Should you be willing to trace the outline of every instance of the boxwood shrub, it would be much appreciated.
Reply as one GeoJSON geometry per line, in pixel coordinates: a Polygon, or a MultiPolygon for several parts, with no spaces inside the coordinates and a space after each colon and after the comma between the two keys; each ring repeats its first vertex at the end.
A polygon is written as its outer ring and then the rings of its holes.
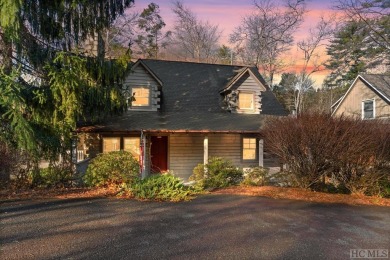
{"type": "Polygon", "coordinates": [[[133,183],[140,175],[140,167],[138,161],[134,159],[134,158],[130,152],[122,151],[116,151],[112,152],[99,154],[96,158],[92,159],[88,167],[85,175],[83,179],[86,185],[91,186],[103,186],[109,184],[114,184],[118,185],[124,183],[133,183]]]}
{"type": "Polygon", "coordinates": [[[233,165],[231,161],[228,160],[221,157],[211,157],[206,165],[202,164],[198,164],[194,169],[192,174],[189,179],[197,182],[197,185],[205,189],[220,188],[239,184],[243,178],[243,174],[242,170],[233,165]]]}

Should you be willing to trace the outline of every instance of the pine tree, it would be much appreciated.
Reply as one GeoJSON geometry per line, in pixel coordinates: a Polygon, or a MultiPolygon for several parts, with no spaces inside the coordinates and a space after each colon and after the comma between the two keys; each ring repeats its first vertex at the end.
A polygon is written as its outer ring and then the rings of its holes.
{"type": "Polygon", "coordinates": [[[159,50],[161,46],[161,41],[171,33],[169,31],[166,35],[162,35],[161,31],[166,25],[160,15],[159,7],[156,3],[152,3],[147,6],[140,15],[138,22],[138,27],[141,31],[136,40],[135,41],[140,49],[142,54],[147,58],[153,58],[157,59],[159,50]]]}
{"type": "Polygon", "coordinates": [[[61,150],[69,149],[69,142],[77,121],[84,119],[98,119],[109,113],[121,112],[126,106],[120,90],[121,79],[127,67],[128,59],[124,57],[115,61],[106,61],[103,34],[116,18],[123,13],[125,9],[131,6],[133,0],[14,0],[0,0],[0,67],[0,116],[1,120],[0,138],[37,156],[41,156],[44,150],[56,155],[61,150]],[[84,43],[90,39],[96,39],[96,55],[86,55],[84,43]]]}

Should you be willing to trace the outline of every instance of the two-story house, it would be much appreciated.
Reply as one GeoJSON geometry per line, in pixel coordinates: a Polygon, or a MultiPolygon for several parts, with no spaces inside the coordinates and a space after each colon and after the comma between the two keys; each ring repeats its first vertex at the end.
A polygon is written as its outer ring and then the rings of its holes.
{"type": "Polygon", "coordinates": [[[390,76],[386,75],[362,74],[356,78],[347,91],[332,107],[332,115],[337,116],[342,116],[340,115],[355,117],[363,119],[390,119],[390,76]]]}
{"type": "MultiPolygon", "coordinates": [[[[208,157],[217,156],[229,159],[237,166],[243,168],[254,166],[267,166],[267,157],[265,159],[261,129],[268,116],[282,116],[287,114],[266,84],[256,68],[252,67],[157,60],[138,60],[132,67],[124,83],[127,90],[129,109],[125,114],[108,119],[102,124],[80,127],[78,130],[80,138],[78,147],[82,159],[86,153],[91,159],[99,153],[120,150],[130,151],[140,161],[143,176],[148,176],[151,172],[172,171],[176,175],[186,180],[192,173],[193,168],[200,163],[207,163],[208,157]]],[[[86,160],[79,163],[80,170],[86,160]]]]}

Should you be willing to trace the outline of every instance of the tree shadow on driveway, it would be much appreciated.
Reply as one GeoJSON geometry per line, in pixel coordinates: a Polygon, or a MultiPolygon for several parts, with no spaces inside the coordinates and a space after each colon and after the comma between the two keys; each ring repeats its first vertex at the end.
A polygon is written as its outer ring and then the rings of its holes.
{"type": "Polygon", "coordinates": [[[386,208],[367,206],[352,206],[329,204],[320,204],[286,200],[228,195],[204,195],[190,202],[176,203],[146,202],[118,199],[81,199],[26,201],[7,203],[2,203],[0,216],[1,226],[1,248],[0,255],[2,259],[51,259],[55,258],[68,259],[194,259],[204,258],[251,259],[255,258],[268,259],[328,259],[349,258],[350,249],[369,248],[388,248],[390,244],[388,236],[390,232],[390,210],[386,208]]]}

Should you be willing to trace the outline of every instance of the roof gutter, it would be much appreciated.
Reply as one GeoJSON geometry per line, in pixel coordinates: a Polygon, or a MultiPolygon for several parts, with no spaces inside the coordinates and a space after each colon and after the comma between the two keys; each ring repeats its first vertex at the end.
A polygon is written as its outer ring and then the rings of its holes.
{"type": "Polygon", "coordinates": [[[236,134],[256,134],[260,133],[261,130],[253,131],[244,131],[220,130],[216,131],[206,130],[183,130],[185,129],[179,130],[144,130],[146,129],[138,130],[133,130],[129,131],[123,130],[107,130],[91,129],[86,131],[82,131],[82,129],[78,129],[77,133],[89,132],[90,133],[112,133],[110,134],[117,133],[141,133],[139,132],[146,133],[157,133],[155,134],[162,133],[215,133],[236,134]]]}

